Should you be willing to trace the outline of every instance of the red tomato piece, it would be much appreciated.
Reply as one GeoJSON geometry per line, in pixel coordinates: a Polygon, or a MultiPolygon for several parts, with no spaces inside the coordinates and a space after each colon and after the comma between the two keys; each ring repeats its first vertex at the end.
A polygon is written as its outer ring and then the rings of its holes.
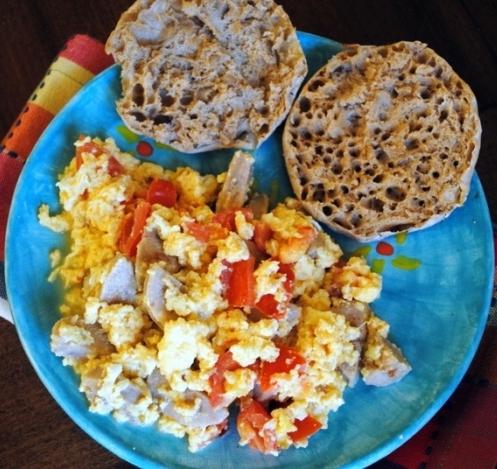
{"type": "Polygon", "coordinates": [[[118,248],[121,252],[126,253],[126,245],[132,230],[133,224],[133,213],[127,213],[122,220],[119,232],[120,234],[118,242],[118,248]]]}
{"type": "Polygon", "coordinates": [[[293,348],[281,345],[279,348],[280,353],[274,362],[270,362],[262,361],[259,368],[259,376],[260,386],[262,391],[267,391],[271,389],[271,378],[274,373],[284,373],[289,372],[298,366],[305,364],[305,359],[298,351],[293,348]]]}
{"type": "Polygon", "coordinates": [[[224,372],[225,371],[233,371],[239,368],[240,368],[240,364],[236,361],[233,359],[233,355],[230,351],[226,351],[220,355],[217,362],[216,363],[216,367],[224,372]]]}
{"type": "MultiPolygon", "coordinates": [[[[79,169],[83,162],[82,153],[90,153],[94,155],[98,155],[104,152],[103,148],[95,142],[91,141],[85,143],[81,146],[76,147],[76,168],[79,169]]],[[[79,140],[83,140],[85,137],[80,135],[79,140]]]]}
{"type": "Polygon", "coordinates": [[[292,295],[295,278],[294,270],[292,264],[288,264],[280,263],[279,269],[279,273],[285,274],[286,278],[284,285],[285,289],[289,295],[292,295]]]}
{"type": "Polygon", "coordinates": [[[245,260],[234,263],[231,265],[232,271],[226,293],[226,297],[230,306],[235,307],[253,306],[255,301],[255,281],[254,274],[255,260],[252,256],[245,260]]]}
{"type": "Polygon", "coordinates": [[[210,235],[207,225],[202,223],[194,222],[190,222],[186,224],[187,231],[199,241],[206,243],[209,241],[210,235]]]}
{"type": "Polygon", "coordinates": [[[212,405],[216,407],[222,404],[222,396],[226,390],[224,385],[225,381],[224,375],[217,371],[215,371],[209,378],[209,382],[211,390],[209,395],[209,399],[212,405]]]}
{"type": "Polygon", "coordinates": [[[311,416],[307,416],[305,419],[301,420],[296,419],[293,424],[298,428],[293,432],[289,433],[289,435],[294,442],[301,441],[309,437],[318,431],[322,426],[320,422],[311,416]]]}
{"type": "Polygon", "coordinates": [[[259,250],[266,253],[266,244],[268,240],[273,236],[273,232],[269,226],[263,222],[259,221],[255,223],[254,234],[254,241],[259,250]]]}
{"type": "Polygon", "coordinates": [[[138,203],[131,217],[132,223],[130,221],[129,214],[125,216],[122,227],[120,238],[118,245],[121,251],[128,257],[134,257],[136,254],[136,249],[138,244],[141,239],[146,222],[147,219],[151,211],[151,206],[148,202],[141,200],[138,203]]]}
{"type": "Polygon", "coordinates": [[[230,231],[234,231],[236,228],[234,218],[234,212],[230,211],[225,211],[217,213],[213,218],[214,223],[218,223],[226,228],[230,231]]]}
{"type": "Polygon", "coordinates": [[[287,293],[287,300],[282,304],[276,301],[274,295],[270,294],[263,295],[255,306],[259,309],[261,313],[270,318],[281,319],[285,316],[286,312],[287,304],[291,298],[293,292],[293,288],[295,277],[292,265],[280,263],[279,268],[279,273],[285,274],[286,278],[284,283],[284,287],[287,293]]]}
{"type": "Polygon", "coordinates": [[[114,156],[110,156],[109,160],[108,161],[108,169],[107,167],[108,172],[111,177],[117,176],[122,174],[125,172],[124,168],[121,164],[114,156]]]}
{"type": "Polygon", "coordinates": [[[228,210],[222,211],[218,213],[214,216],[213,221],[220,224],[225,227],[230,231],[236,231],[236,227],[235,218],[236,212],[241,211],[247,221],[252,221],[254,217],[251,209],[247,207],[242,208],[235,210],[228,210]]]}
{"type": "Polygon", "coordinates": [[[285,315],[285,311],[279,310],[280,303],[276,301],[274,295],[270,294],[266,294],[261,297],[259,301],[254,306],[265,316],[269,318],[282,319],[285,315]]]}
{"type": "Polygon", "coordinates": [[[205,243],[225,238],[228,234],[226,229],[217,223],[210,223],[190,222],[186,224],[188,232],[198,240],[205,243]]]}
{"type": "Polygon", "coordinates": [[[150,185],[147,194],[147,201],[151,204],[160,204],[167,207],[174,207],[177,201],[178,194],[176,189],[173,183],[169,181],[160,179],[154,179],[150,185]]]}
{"type": "Polygon", "coordinates": [[[224,375],[225,371],[233,371],[240,368],[239,363],[234,360],[231,351],[226,351],[219,356],[215,366],[215,370],[209,378],[209,382],[211,389],[209,396],[210,401],[213,406],[219,406],[222,402],[222,396],[225,391],[225,380],[224,375]]]}
{"type": "Polygon", "coordinates": [[[276,450],[276,442],[273,434],[267,431],[261,432],[264,426],[271,418],[266,409],[257,401],[248,396],[246,396],[240,399],[240,411],[237,418],[237,429],[240,435],[241,439],[247,441],[250,447],[264,453],[268,453],[276,450]]]}

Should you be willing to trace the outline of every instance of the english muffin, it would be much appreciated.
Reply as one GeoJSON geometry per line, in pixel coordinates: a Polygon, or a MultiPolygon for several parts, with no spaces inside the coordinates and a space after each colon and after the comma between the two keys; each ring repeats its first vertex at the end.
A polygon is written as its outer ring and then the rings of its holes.
{"type": "Polygon", "coordinates": [[[122,97],[117,103],[117,110],[131,130],[151,137],[180,151],[193,153],[222,148],[236,148],[253,149],[260,145],[285,118],[307,72],[306,60],[290,20],[282,8],[270,0],[234,0],[201,2],[190,0],[137,0],[122,16],[107,42],[106,49],[121,66],[122,97]]]}
{"type": "Polygon", "coordinates": [[[399,42],[384,46],[349,46],[335,56],[308,81],[292,108],[284,129],[283,142],[285,160],[294,191],[305,207],[313,216],[333,229],[362,241],[379,239],[396,232],[416,230],[430,226],[446,217],[465,201],[480,147],[481,128],[475,96],[469,87],[454,71],[447,62],[426,45],[419,42],[399,42]]]}

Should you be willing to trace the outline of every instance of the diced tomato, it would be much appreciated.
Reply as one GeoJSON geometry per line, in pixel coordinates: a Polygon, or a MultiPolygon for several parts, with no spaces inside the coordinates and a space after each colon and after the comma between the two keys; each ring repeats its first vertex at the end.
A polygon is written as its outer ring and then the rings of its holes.
{"type": "Polygon", "coordinates": [[[213,221],[216,223],[218,223],[226,228],[230,231],[234,231],[236,229],[234,216],[235,218],[235,213],[231,211],[224,211],[218,213],[214,216],[213,221]]]}
{"type": "Polygon", "coordinates": [[[273,362],[261,361],[259,369],[259,376],[260,386],[262,391],[267,391],[271,389],[271,376],[277,373],[284,373],[289,372],[298,366],[305,364],[305,359],[298,351],[293,348],[281,345],[279,348],[279,354],[276,360],[273,362]]]}
{"type": "MultiPolygon", "coordinates": [[[[83,162],[83,153],[90,153],[96,156],[106,153],[108,153],[103,146],[93,141],[90,141],[85,143],[81,146],[76,147],[76,168],[79,169],[83,162]]],[[[124,173],[125,172],[124,168],[114,156],[110,156],[108,162],[107,170],[110,176],[114,177],[124,173]]],[[[79,140],[81,141],[86,137],[80,136],[79,140]]]]}
{"type": "Polygon", "coordinates": [[[207,243],[210,238],[210,233],[207,224],[195,222],[187,222],[186,225],[188,232],[193,236],[199,241],[207,243]]]}
{"type": "Polygon", "coordinates": [[[240,411],[237,418],[237,429],[242,440],[246,441],[250,447],[264,453],[272,452],[276,450],[276,443],[274,435],[268,431],[263,431],[263,427],[271,418],[268,412],[260,403],[248,396],[246,396],[240,399],[240,411]]]}
{"type": "Polygon", "coordinates": [[[266,244],[268,240],[272,237],[273,233],[271,229],[266,223],[259,221],[255,222],[254,235],[254,241],[259,250],[266,253],[266,244]]]}
{"type": "Polygon", "coordinates": [[[224,375],[217,371],[215,371],[209,378],[209,382],[211,390],[209,395],[209,399],[211,403],[214,407],[221,405],[223,400],[222,397],[225,391],[225,384],[224,386],[225,380],[224,375]]]}
{"type": "Polygon", "coordinates": [[[286,279],[284,283],[284,287],[288,294],[291,295],[293,294],[293,289],[295,278],[294,270],[292,265],[288,264],[280,263],[279,269],[278,271],[286,276],[286,279]]]}
{"type": "Polygon", "coordinates": [[[230,351],[226,351],[220,355],[216,364],[216,367],[224,371],[233,371],[239,368],[240,368],[240,364],[236,361],[233,359],[233,355],[230,351]]]}
{"type": "Polygon", "coordinates": [[[113,177],[116,176],[123,174],[125,172],[124,168],[120,163],[114,156],[110,156],[109,160],[108,161],[108,168],[107,168],[109,175],[113,177]]]}
{"type": "Polygon", "coordinates": [[[126,249],[126,245],[131,233],[133,225],[133,213],[127,213],[122,220],[121,225],[119,231],[120,234],[118,242],[118,248],[121,252],[125,253],[126,249]]]}
{"type": "Polygon", "coordinates": [[[219,356],[215,366],[215,370],[209,378],[209,382],[211,389],[209,396],[210,401],[214,407],[222,404],[222,396],[225,392],[225,379],[224,375],[225,371],[233,371],[240,368],[239,363],[234,360],[231,351],[226,351],[219,356]]]}
{"type": "MultiPolygon", "coordinates": [[[[104,152],[104,149],[99,145],[92,141],[90,141],[85,143],[81,146],[76,147],[76,168],[79,169],[83,162],[82,153],[90,153],[94,155],[98,155],[104,152]]],[[[80,136],[80,140],[84,139],[84,136],[80,136]]]]}
{"type": "Polygon", "coordinates": [[[282,304],[278,303],[273,294],[267,294],[262,296],[255,306],[259,309],[259,311],[267,317],[277,319],[281,319],[285,316],[288,303],[292,296],[295,277],[292,265],[280,263],[278,271],[286,276],[284,285],[287,295],[287,300],[282,304]]]}
{"type": "Polygon", "coordinates": [[[318,431],[322,426],[320,422],[311,416],[307,416],[305,419],[301,420],[296,419],[293,424],[298,428],[293,432],[289,433],[289,435],[294,442],[301,441],[309,437],[318,431]]]}
{"type": "Polygon", "coordinates": [[[146,222],[151,210],[151,205],[147,202],[142,200],[138,202],[133,214],[127,214],[124,219],[121,228],[120,238],[118,242],[118,247],[126,256],[133,257],[136,255],[136,249],[138,244],[141,239],[146,222]]]}
{"type": "Polygon", "coordinates": [[[218,213],[214,216],[213,221],[220,224],[226,228],[230,231],[236,231],[235,216],[237,214],[235,213],[241,211],[247,221],[252,221],[254,218],[253,213],[251,209],[247,207],[242,208],[235,210],[226,210],[218,213]]]}
{"type": "Polygon", "coordinates": [[[232,273],[230,277],[226,295],[228,302],[231,307],[236,307],[253,306],[255,301],[255,283],[254,274],[255,260],[252,256],[245,260],[234,263],[231,265],[232,273]]]}
{"type": "Polygon", "coordinates": [[[166,207],[174,207],[177,201],[178,194],[176,188],[172,182],[166,180],[158,179],[154,179],[150,185],[147,194],[147,201],[151,204],[160,204],[166,207]]]}
{"type": "Polygon", "coordinates": [[[198,240],[205,243],[215,241],[220,239],[224,239],[228,233],[226,228],[217,223],[210,223],[190,222],[186,224],[188,232],[198,240]]]}
{"type": "Polygon", "coordinates": [[[261,297],[259,301],[254,306],[265,316],[269,318],[282,319],[285,315],[285,311],[280,308],[280,303],[276,301],[276,300],[273,294],[266,294],[261,297]]]}

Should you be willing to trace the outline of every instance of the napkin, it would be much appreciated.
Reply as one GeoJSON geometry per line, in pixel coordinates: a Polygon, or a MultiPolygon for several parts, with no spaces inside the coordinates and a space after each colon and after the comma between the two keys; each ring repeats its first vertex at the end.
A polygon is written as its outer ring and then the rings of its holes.
{"type": "MultiPolygon", "coordinates": [[[[451,469],[471,467],[494,468],[497,463],[497,349],[497,295],[494,287],[494,296],[488,325],[477,355],[462,383],[449,401],[428,424],[406,443],[386,458],[374,464],[375,468],[418,469],[426,466],[451,469]]],[[[35,143],[47,125],[68,100],[93,76],[112,64],[112,58],[105,54],[102,43],[84,35],[76,35],[67,42],[32,95],[0,145],[0,316],[12,321],[6,299],[4,272],[4,247],[6,222],[13,191],[22,167],[35,143]]]]}
{"type": "Polygon", "coordinates": [[[113,63],[112,58],[105,53],[103,44],[86,35],[76,35],[69,39],[47,71],[44,77],[31,96],[0,145],[0,317],[12,321],[6,298],[4,271],[4,255],[5,235],[8,213],[15,185],[23,166],[33,147],[45,128],[64,105],[88,80],[113,63]]]}
{"type": "MultiPolygon", "coordinates": [[[[15,184],[23,166],[33,147],[43,131],[57,113],[72,96],[92,77],[113,63],[112,58],[105,53],[103,45],[91,37],[84,35],[76,35],[67,42],[47,71],[45,76],[33,93],[5,137],[0,144],[0,262],[4,261],[5,230],[8,212],[15,184]]],[[[0,294],[5,293],[0,285],[0,294]]]]}

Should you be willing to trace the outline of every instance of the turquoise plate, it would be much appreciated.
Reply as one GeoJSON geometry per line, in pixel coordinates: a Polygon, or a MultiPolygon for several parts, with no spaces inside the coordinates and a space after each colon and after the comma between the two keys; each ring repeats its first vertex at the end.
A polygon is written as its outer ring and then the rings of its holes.
{"type": "MultiPolygon", "coordinates": [[[[189,453],[184,440],[160,433],[153,427],[144,428],[115,422],[112,418],[89,413],[85,396],[78,391],[79,378],[50,352],[49,339],[52,326],[59,317],[58,310],[62,292],[61,287],[46,282],[50,269],[48,253],[55,247],[66,249],[66,239],[37,224],[37,210],[41,203],[48,203],[53,213],[59,210],[55,185],[58,175],[73,155],[73,143],[80,134],[114,138],[120,148],[170,168],[186,164],[205,173],[217,173],[226,169],[233,151],[212,152],[208,155],[184,155],[127,131],[115,110],[114,103],[120,94],[119,71],[114,65],[88,83],[57,116],[43,134],[26,164],[17,186],[8,224],[6,252],[6,270],[8,294],[20,340],[33,366],[50,393],[72,419],[95,440],[120,457],[142,467],[262,468],[273,467],[364,467],[384,456],[402,444],[426,423],[450,396],[466,371],[479,343],[487,316],[491,292],[493,249],[488,209],[479,179],[474,176],[467,202],[446,220],[431,228],[405,236],[391,237],[382,243],[360,244],[335,236],[348,253],[359,250],[383,277],[384,288],[380,299],[374,305],[376,312],[391,324],[391,337],[403,350],[414,369],[402,382],[387,388],[373,388],[361,384],[345,393],[346,404],[330,417],[328,430],[317,433],[306,449],[291,449],[276,457],[260,455],[247,448],[238,446],[234,429],[197,455],[189,453]]],[[[260,189],[270,194],[273,202],[291,193],[281,154],[281,132],[278,131],[256,151],[256,179],[260,189]]],[[[312,73],[340,49],[340,44],[302,32],[299,37],[305,51],[312,73]]]]}

